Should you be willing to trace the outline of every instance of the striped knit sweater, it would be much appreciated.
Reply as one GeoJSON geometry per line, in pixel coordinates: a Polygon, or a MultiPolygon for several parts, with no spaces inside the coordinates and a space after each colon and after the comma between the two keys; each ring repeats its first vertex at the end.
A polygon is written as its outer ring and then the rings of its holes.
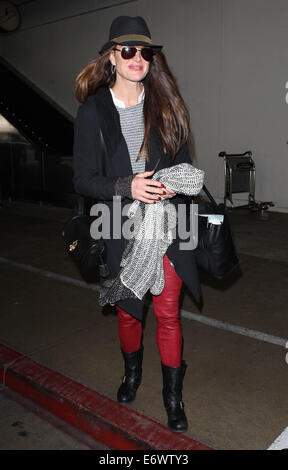
{"type": "Polygon", "coordinates": [[[143,158],[136,161],[143,141],[145,129],[144,127],[144,123],[143,106],[144,102],[143,101],[131,107],[124,108],[116,106],[116,108],[119,114],[122,133],[126,141],[128,149],[133,173],[139,173],[145,171],[145,162],[143,158]]]}

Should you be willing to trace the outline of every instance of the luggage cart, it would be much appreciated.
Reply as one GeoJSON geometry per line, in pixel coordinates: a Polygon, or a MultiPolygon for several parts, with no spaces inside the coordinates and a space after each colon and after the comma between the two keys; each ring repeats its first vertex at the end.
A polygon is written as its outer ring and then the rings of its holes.
{"type": "Polygon", "coordinates": [[[224,204],[227,208],[227,199],[230,203],[232,208],[247,208],[252,211],[256,211],[260,210],[262,215],[270,206],[274,206],[273,202],[255,202],[255,181],[256,171],[255,164],[252,158],[252,151],[247,151],[241,154],[229,154],[224,151],[221,151],[218,156],[223,158],[224,162],[225,185],[224,198],[224,204]],[[234,207],[232,195],[234,193],[241,193],[246,191],[248,194],[248,204],[234,207]]]}

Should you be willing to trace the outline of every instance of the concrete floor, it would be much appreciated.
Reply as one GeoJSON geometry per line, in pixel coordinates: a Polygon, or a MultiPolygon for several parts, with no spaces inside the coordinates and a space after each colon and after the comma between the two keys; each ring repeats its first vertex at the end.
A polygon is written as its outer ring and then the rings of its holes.
{"type": "MultiPolygon", "coordinates": [[[[242,327],[242,335],[183,317],[184,357],[188,365],[184,386],[184,402],[189,424],[188,435],[218,449],[266,449],[288,425],[287,400],[288,366],[285,360],[285,340],[288,336],[287,305],[288,295],[288,214],[269,213],[269,220],[261,220],[258,213],[251,213],[241,209],[231,213],[232,226],[241,261],[241,269],[227,281],[212,281],[202,276],[204,306],[201,313],[184,287],[182,294],[181,308],[207,318],[242,327]],[[245,328],[270,335],[267,341],[246,336],[245,328]],[[281,338],[280,344],[273,344],[268,340],[273,337],[281,338]]],[[[0,262],[0,291],[0,342],[5,344],[113,399],[122,377],[123,367],[117,334],[117,320],[113,309],[100,310],[96,291],[76,286],[59,278],[31,271],[30,266],[78,280],[82,279],[65,253],[60,230],[71,214],[71,210],[25,203],[13,202],[5,204],[0,213],[0,257],[19,263],[15,265],[0,262]]],[[[165,424],[166,418],[161,399],[161,368],[156,343],[156,327],[153,310],[148,308],[144,336],[144,362],[143,381],[132,408],[165,424]]]]}
{"type": "Polygon", "coordinates": [[[20,404],[13,398],[7,396],[2,391],[0,394],[0,414],[1,418],[0,425],[0,450],[91,450],[88,446],[80,442],[66,432],[62,429],[50,423],[46,418],[44,419],[36,413],[20,404]]]}

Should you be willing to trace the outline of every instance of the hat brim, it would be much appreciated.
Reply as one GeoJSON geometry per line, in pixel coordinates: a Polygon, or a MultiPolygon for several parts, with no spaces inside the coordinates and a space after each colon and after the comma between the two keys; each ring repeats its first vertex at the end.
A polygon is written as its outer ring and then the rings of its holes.
{"type": "Polygon", "coordinates": [[[118,44],[121,45],[132,45],[130,46],[137,45],[141,45],[153,48],[154,49],[160,50],[164,47],[161,45],[157,45],[153,44],[143,41],[129,40],[131,41],[118,42],[110,41],[104,44],[104,45],[99,52],[99,54],[101,54],[111,47],[118,44]]]}

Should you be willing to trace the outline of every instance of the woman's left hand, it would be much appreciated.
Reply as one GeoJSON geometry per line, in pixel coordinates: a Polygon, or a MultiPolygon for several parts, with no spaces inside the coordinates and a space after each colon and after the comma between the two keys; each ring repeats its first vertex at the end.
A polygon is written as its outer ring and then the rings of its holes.
{"type": "Polygon", "coordinates": [[[151,177],[155,170],[151,170],[145,172],[136,174],[132,181],[131,186],[131,190],[132,198],[139,200],[146,203],[153,203],[157,201],[173,197],[177,194],[168,188],[165,187],[161,182],[151,179],[151,177]]]}

